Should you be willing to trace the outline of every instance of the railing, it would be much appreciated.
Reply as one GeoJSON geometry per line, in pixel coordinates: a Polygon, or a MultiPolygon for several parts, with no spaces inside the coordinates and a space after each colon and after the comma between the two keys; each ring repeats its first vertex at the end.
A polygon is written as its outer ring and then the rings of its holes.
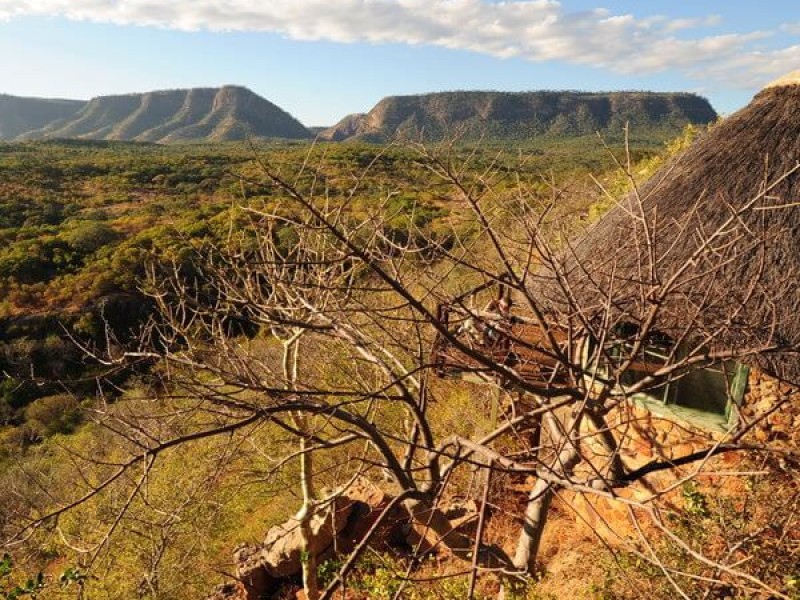
{"type": "MultiPolygon", "coordinates": [[[[511,385],[511,382],[502,381],[495,369],[482,363],[459,348],[452,340],[456,339],[462,344],[497,365],[501,365],[514,373],[528,384],[542,389],[556,387],[565,383],[565,370],[559,368],[559,364],[541,327],[533,319],[491,311],[475,311],[451,305],[439,305],[437,316],[448,332],[448,336],[439,334],[434,342],[432,360],[440,377],[460,377],[470,379],[479,379],[511,385]]],[[[552,329],[557,344],[567,343],[567,334],[556,327],[552,329]]]]}

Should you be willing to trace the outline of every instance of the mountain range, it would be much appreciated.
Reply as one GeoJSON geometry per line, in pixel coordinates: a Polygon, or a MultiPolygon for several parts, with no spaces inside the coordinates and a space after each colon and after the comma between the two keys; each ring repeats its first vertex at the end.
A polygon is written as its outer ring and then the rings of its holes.
{"type": "Polygon", "coordinates": [[[87,101],[28,98],[0,95],[0,140],[25,140],[67,138],[102,140],[125,140],[164,143],[199,141],[229,141],[256,138],[311,139],[316,136],[327,141],[357,140],[383,142],[399,137],[432,141],[458,136],[465,139],[510,140],[519,141],[538,137],[569,138],[596,133],[619,134],[627,123],[636,133],[666,138],[676,134],[688,123],[705,125],[718,117],[707,100],[694,94],[641,92],[592,93],[565,91],[519,92],[465,91],[386,97],[367,113],[350,115],[332,127],[309,129],[284,110],[246,88],[239,86],[225,86],[218,88],[199,88],[97,97],[87,101]]]}

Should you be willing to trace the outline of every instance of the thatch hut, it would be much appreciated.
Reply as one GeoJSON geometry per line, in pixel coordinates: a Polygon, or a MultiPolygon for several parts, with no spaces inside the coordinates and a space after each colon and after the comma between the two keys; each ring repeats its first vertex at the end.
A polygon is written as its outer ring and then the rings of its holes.
{"type": "MultiPolygon", "coordinates": [[[[800,337],[800,71],[762,90],[747,107],[715,126],[612,209],[585,233],[569,242],[558,257],[543,256],[544,266],[530,279],[530,297],[537,299],[547,324],[582,358],[581,378],[558,378],[560,365],[548,353],[537,325],[516,314],[497,320],[505,327],[495,326],[491,316],[472,311],[461,322],[482,319],[476,342],[525,380],[549,389],[589,382],[594,389],[622,388],[608,403],[600,392],[602,420],[585,419],[580,423],[581,464],[576,469],[590,479],[620,458],[626,481],[634,481],[624,498],[652,503],[655,498],[679,499],[680,482],[694,478],[724,443],[751,442],[796,448],[800,437],[800,337]],[[680,346],[685,343],[699,360],[680,372],[659,376],[656,371],[681,360],[680,346]],[[610,374],[608,387],[594,386],[598,369],[610,374]],[[648,471],[654,464],[672,465],[674,470],[648,471]],[[644,329],[653,334],[636,353],[644,329]],[[593,359],[581,351],[594,343],[593,359]],[[637,364],[625,373],[619,364],[637,364]]],[[[582,492],[563,491],[559,497],[568,501],[578,520],[612,544],[643,533],[639,524],[630,529],[631,506],[582,492]]],[[[481,370],[439,337],[435,356],[441,374],[447,375],[481,370]]],[[[736,487],[724,488],[735,453],[712,465],[704,482],[727,495],[736,487]]],[[[590,403],[584,401],[555,412],[563,423],[590,403]]]]}
{"type": "MultiPolygon", "coordinates": [[[[800,384],[800,162],[800,70],[765,87],[750,104],[708,131],[687,150],[670,161],[635,192],[628,195],[576,241],[572,242],[562,258],[563,274],[578,302],[567,310],[580,310],[588,317],[613,311],[612,322],[640,327],[655,303],[661,304],[654,328],[670,340],[703,340],[709,348],[738,354],[737,364],[750,366],[783,382],[800,384]]],[[[538,281],[540,293],[547,298],[555,313],[565,314],[564,292],[550,281],[538,281]]],[[[694,388],[690,408],[702,411],[712,395],[698,386],[713,385],[713,378],[687,378],[694,388]]],[[[719,406],[727,423],[731,407],[719,406]]]]}
{"type": "MultiPolygon", "coordinates": [[[[670,277],[678,277],[665,296],[658,327],[676,337],[692,329],[712,334],[715,347],[753,348],[753,356],[742,358],[780,379],[800,383],[800,276],[800,70],[766,87],[743,109],[710,130],[690,148],[663,167],[638,190],[619,203],[568,249],[564,264],[567,276],[585,311],[601,310],[610,298],[615,310],[635,323],[641,321],[653,300],[653,291],[663,288],[670,277]]],[[[560,300],[551,285],[542,287],[551,291],[550,299],[556,307],[560,300]]]]}

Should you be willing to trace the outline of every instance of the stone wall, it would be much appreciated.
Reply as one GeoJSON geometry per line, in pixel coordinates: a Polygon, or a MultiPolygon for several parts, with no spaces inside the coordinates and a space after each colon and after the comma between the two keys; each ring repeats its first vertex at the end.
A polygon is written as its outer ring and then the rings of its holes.
{"type": "Polygon", "coordinates": [[[746,396],[740,412],[740,418],[743,423],[751,423],[759,421],[753,428],[751,439],[757,443],[768,444],[772,447],[792,447],[797,448],[800,444],[800,389],[780,382],[756,370],[751,370],[746,396]]]}
{"type": "MultiPolygon", "coordinates": [[[[730,441],[732,435],[745,430],[741,442],[777,449],[800,448],[800,389],[780,382],[755,370],[751,370],[736,429],[730,434],[705,431],[688,424],[661,418],[640,407],[627,406],[608,416],[608,424],[618,441],[622,440],[619,452],[628,472],[655,461],[668,461],[712,448],[716,444],[730,441]]],[[[741,466],[745,453],[729,452],[693,464],[662,470],[646,476],[638,482],[613,491],[621,498],[644,501],[662,493],[659,500],[677,509],[683,508],[683,478],[694,477],[699,487],[707,492],[736,494],[742,479],[718,474],[734,471],[741,466]]],[[[611,544],[636,535],[627,503],[591,494],[564,492],[560,498],[568,505],[578,527],[584,529],[587,535],[600,534],[611,544]]],[[[592,430],[584,428],[593,467],[602,471],[609,466],[609,453],[592,430]]],[[[592,469],[584,466],[582,472],[589,476],[592,469]]]]}

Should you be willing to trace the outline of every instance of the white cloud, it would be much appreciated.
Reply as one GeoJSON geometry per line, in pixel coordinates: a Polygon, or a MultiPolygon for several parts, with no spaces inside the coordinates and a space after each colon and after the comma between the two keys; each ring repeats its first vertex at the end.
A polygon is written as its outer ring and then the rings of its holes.
{"type": "Polygon", "coordinates": [[[781,31],[790,35],[795,35],[800,36],[800,22],[794,22],[792,23],[786,23],[781,25],[780,28],[781,31]]]}
{"type": "Polygon", "coordinates": [[[722,21],[721,15],[711,15],[703,18],[695,18],[681,19],[681,18],[670,20],[664,25],[664,30],[667,32],[674,32],[702,27],[709,27],[719,25],[722,21]]]}
{"type": "MultiPolygon", "coordinates": [[[[799,64],[797,47],[763,50],[755,45],[770,34],[764,32],[688,37],[686,31],[720,24],[719,15],[696,19],[670,19],[660,15],[639,17],[629,14],[615,14],[605,9],[569,13],[557,0],[509,0],[498,2],[479,0],[178,0],[167,2],[152,0],[0,0],[0,19],[36,15],[187,30],[239,31],[270,31],[298,40],[324,40],[345,43],[359,42],[428,45],[467,50],[503,58],[518,57],[533,61],[561,61],[609,69],[623,73],[649,73],[675,69],[701,81],[714,80],[730,87],[751,88],[782,74],[799,64]]],[[[787,32],[796,26],[786,24],[787,32]]]]}

